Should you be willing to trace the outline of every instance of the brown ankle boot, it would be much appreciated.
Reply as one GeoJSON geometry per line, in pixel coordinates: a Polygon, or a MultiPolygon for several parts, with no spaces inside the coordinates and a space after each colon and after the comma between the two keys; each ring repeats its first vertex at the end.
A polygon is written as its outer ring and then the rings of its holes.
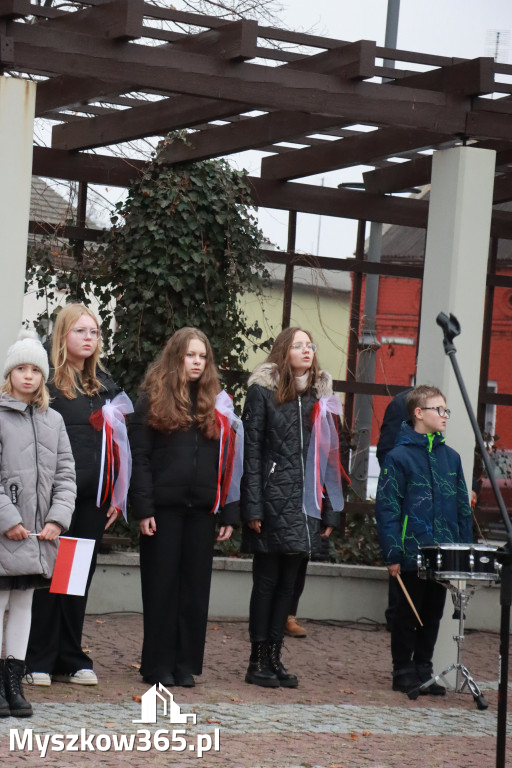
{"type": "Polygon", "coordinates": [[[307,633],[304,627],[300,626],[297,622],[295,616],[289,615],[286,623],[284,632],[287,636],[299,638],[306,637],[307,633]]]}

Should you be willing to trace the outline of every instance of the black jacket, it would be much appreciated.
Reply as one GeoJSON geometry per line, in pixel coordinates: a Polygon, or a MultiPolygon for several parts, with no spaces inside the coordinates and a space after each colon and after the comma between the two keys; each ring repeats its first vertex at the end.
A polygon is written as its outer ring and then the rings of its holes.
{"type": "Polygon", "coordinates": [[[320,397],[332,394],[332,379],[327,372],[321,371],[312,391],[305,392],[292,401],[278,405],[274,396],[279,382],[277,366],[272,363],[264,363],[256,368],[250,378],[243,416],[245,438],[244,465],[241,492],[241,516],[244,523],[254,520],[262,520],[261,535],[244,525],[242,547],[243,551],[251,553],[303,553],[308,555],[320,550],[320,528],[339,525],[339,511],[333,511],[328,498],[324,498],[321,520],[307,516],[303,510],[303,474],[312,428],[312,411],[315,403],[320,397]]]}
{"type": "Polygon", "coordinates": [[[102,444],[102,432],[95,429],[89,421],[91,415],[102,407],[108,399],[113,399],[120,389],[107,372],[98,370],[97,377],[103,387],[96,396],[90,396],[78,393],[75,399],[68,399],[50,382],[49,387],[51,401],[50,406],[62,415],[70,442],[75,463],[77,487],[77,495],[82,498],[96,498],[101,466],[102,444]]]}
{"type": "MultiPolygon", "coordinates": [[[[207,439],[195,424],[187,430],[176,430],[168,434],[147,425],[148,400],[145,395],[137,400],[129,426],[129,435],[133,464],[130,488],[130,497],[132,513],[137,520],[154,516],[155,508],[202,510],[209,513],[214,506],[217,492],[220,443],[218,439],[207,439]]],[[[221,525],[235,525],[239,516],[239,503],[227,504],[219,516],[221,525]]]]}

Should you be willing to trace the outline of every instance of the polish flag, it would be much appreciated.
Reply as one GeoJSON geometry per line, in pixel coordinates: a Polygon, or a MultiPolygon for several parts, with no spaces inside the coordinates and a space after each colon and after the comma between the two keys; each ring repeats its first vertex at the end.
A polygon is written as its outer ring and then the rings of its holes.
{"type": "Polygon", "coordinates": [[[95,545],[95,540],[69,537],[60,537],[58,551],[54,571],[50,588],[50,592],[54,593],[83,596],[85,592],[95,545]]]}

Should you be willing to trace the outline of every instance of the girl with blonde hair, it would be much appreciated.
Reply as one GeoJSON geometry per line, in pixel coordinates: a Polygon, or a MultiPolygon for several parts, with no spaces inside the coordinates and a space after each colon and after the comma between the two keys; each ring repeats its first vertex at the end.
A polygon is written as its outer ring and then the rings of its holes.
{"type": "Polygon", "coordinates": [[[60,310],[53,329],[51,359],[53,370],[49,385],[53,408],[62,415],[70,441],[76,467],[77,497],[69,534],[74,537],[94,539],[97,543],[89,575],[86,594],[82,597],[68,595],[36,593],[33,605],[33,620],[26,662],[32,670],[31,680],[34,684],[48,686],[54,680],[84,685],[93,685],[98,683],[91,658],[82,649],[82,633],[89,587],[95,570],[97,546],[104,532],[118,517],[118,509],[112,502],[112,493],[109,487],[102,447],[102,407],[118,393],[119,389],[100,361],[102,351],[100,326],[94,313],[83,304],[68,304],[60,310]]]}

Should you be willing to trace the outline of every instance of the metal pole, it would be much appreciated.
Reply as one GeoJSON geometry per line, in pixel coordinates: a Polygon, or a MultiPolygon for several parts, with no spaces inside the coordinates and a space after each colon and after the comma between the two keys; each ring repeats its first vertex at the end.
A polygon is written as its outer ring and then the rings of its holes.
{"type": "MultiPolygon", "coordinates": [[[[376,353],[380,346],[377,337],[376,324],[379,284],[379,275],[366,275],[363,331],[359,343],[359,352],[356,377],[357,381],[374,382],[375,377],[376,353]]],[[[369,453],[373,407],[373,395],[357,395],[355,399],[354,418],[355,418],[354,429],[356,445],[351,467],[352,488],[362,499],[366,498],[369,453]]],[[[388,0],[385,39],[385,47],[396,48],[398,28],[400,0],[388,0]]],[[[368,260],[379,263],[382,255],[382,224],[371,221],[368,260]]],[[[394,67],[395,61],[385,60],[384,65],[394,67]]]]}
{"type": "Polygon", "coordinates": [[[288,260],[285,268],[284,287],[283,305],[282,326],[282,331],[290,326],[293,285],[293,277],[294,271],[293,260],[295,252],[297,220],[297,211],[289,211],[287,251],[288,260]]]}

